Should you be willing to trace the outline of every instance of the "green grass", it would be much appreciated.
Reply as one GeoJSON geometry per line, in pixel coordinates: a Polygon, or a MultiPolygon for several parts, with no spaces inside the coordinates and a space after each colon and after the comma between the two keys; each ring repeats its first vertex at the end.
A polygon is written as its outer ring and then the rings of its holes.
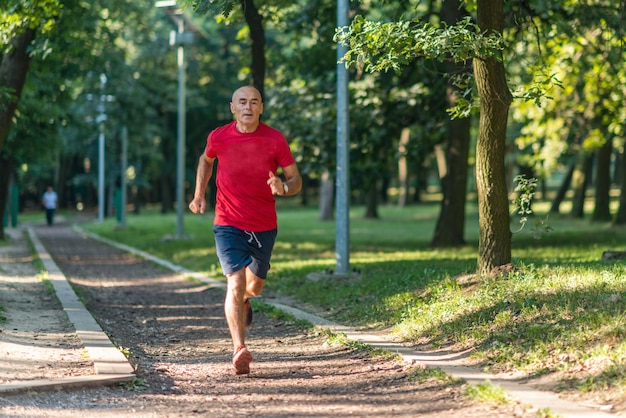
{"type": "MultiPolygon", "coordinates": [[[[364,220],[362,208],[352,208],[350,220],[350,266],[359,269],[362,274],[347,279],[325,278],[315,281],[307,279],[307,274],[335,268],[335,223],[318,221],[316,209],[279,209],[279,232],[266,291],[285,294],[321,308],[330,319],[351,325],[387,329],[403,340],[437,347],[474,348],[473,360],[489,371],[520,371],[531,377],[556,372],[563,373],[562,387],[573,390],[602,392],[606,397],[626,393],[626,264],[623,260],[605,261],[601,259],[603,250],[623,250],[626,246],[626,230],[607,224],[557,217],[547,220],[554,230],[538,240],[531,238],[532,224],[513,237],[513,263],[517,270],[497,278],[477,279],[471,275],[476,267],[478,231],[476,209],[469,204],[464,247],[451,249],[433,249],[429,247],[438,213],[439,205],[426,204],[406,208],[380,207],[381,220],[364,220]]],[[[151,253],[191,269],[221,278],[211,230],[212,216],[185,215],[184,226],[189,238],[184,240],[163,240],[164,236],[174,234],[176,227],[175,215],[146,214],[137,217],[129,216],[127,229],[117,229],[115,220],[83,225],[86,229],[151,253]]],[[[514,219],[511,230],[519,228],[514,219]]]]}
{"type": "Polygon", "coordinates": [[[498,386],[493,385],[488,380],[475,385],[468,385],[466,389],[466,396],[471,399],[494,404],[506,404],[511,402],[505,390],[498,386]]]}
{"type": "Polygon", "coordinates": [[[464,380],[452,377],[441,369],[437,367],[428,367],[418,364],[413,366],[410,372],[409,379],[414,382],[421,384],[431,380],[437,381],[445,384],[449,386],[459,386],[464,384],[464,380]]]}

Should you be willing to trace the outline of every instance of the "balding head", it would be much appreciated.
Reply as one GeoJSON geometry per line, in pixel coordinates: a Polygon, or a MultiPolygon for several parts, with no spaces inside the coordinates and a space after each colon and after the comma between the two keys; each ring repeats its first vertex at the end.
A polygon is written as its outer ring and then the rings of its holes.
{"type": "Polygon", "coordinates": [[[233,96],[232,94],[231,102],[234,103],[237,101],[240,96],[244,96],[249,97],[256,96],[261,103],[262,103],[262,98],[260,92],[255,87],[251,86],[242,86],[234,91],[233,96]]]}
{"type": "Polygon", "coordinates": [[[260,116],[263,112],[263,104],[261,96],[258,90],[251,86],[244,86],[239,88],[233,93],[232,100],[230,104],[230,108],[237,122],[236,126],[239,131],[246,133],[253,132],[257,129],[260,120],[260,116]]]}

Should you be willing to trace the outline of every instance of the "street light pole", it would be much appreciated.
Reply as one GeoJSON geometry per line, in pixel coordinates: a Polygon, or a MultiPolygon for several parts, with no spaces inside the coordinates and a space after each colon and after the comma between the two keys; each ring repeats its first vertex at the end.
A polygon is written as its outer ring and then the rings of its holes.
{"type": "Polygon", "coordinates": [[[183,209],[185,206],[184,196],[185,154],[185,139],[186,129],[185,122],[186,118],[185,101],[185,62],[184,45],[193,43],[193,32],[185,33],[185,20],[182,10],[176,6],[176,0],[164,0],[156,2],[155,6],[159,8],[166,8],[170,16],[177,24],[177,32],[172,32],[170,36],[170,46],[177,45],[178,85],[178,107],[177,130],[177,174],[176,185],[177,217],[176,238],[180,239],[184,236],[183,225],[183,209]]]}
{"type": "Polygon", "coordinates": [[[106,97],[104,92],[107,79],[106,74],[100,74],[100,82],[101,94],[98,106],[99,114],[97,118],[99,125],[98,154],[98,222],[103,222],[104,218],[105,190],[105,144],[104,123],[107,118],[105,111],[105,107],[106,97]]]}
{"type": "MultiPolygon", "coordinates": [[[[348,72],[341,60],[347,51],[346,47],[338,42],[337,47],[337,106],[336,147],[337,154],[336,171],[336,250],[336,275],[341,276],[346,276],[350,274],[349,231],[349,145],[348,78],[348,72]]],[[[339,0],[337,4],[337,27],[343,27],[348,25],[348,0],[339,0]]]]}
{"type": "MultiPolygon", "coordinates": [[[[184,50],[183,42],[178,42],[177,60],[178,62],[178,116],[177,139],[177,186],[176,190],[177,198],[177,222],[176,237],[180,240],[183,236],[183,219],[184,193],[185,155],[185,139],[186,127],[185,123],[186,117],[185,98],[186,94],[185,87],[184,50]]],[[[181,18],[178,23],[178,31],[179,39],[182,39],[184,32],[184,19],[181,18]]]]}
{"type": "Polygon", "coordinates": [[[121,135],[122,144],[121,149],[121,178],[121,185],[120,208],[119,206],[120,214],[120,226],[125,229],[126,226],[126,217],[127,195],[127,183],[126,174],[128,163],[128,157],[127,159],[128,151],[128,130],[125,124],[122,126],[121,135]]]}

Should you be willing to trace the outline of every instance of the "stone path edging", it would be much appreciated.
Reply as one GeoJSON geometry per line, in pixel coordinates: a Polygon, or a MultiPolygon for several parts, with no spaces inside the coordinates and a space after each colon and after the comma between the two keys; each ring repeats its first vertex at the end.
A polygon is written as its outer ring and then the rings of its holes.
{"type": "Polygon", "coordinates": [[[41,242],[32,228],[27,228],[29,238],[43,265],[48,274],[48,279],[53,286],[55,293],[74,328],[86,351],[94,363],[95,375],[79,376],[56,379],[43,379],[0,385],[0,393],[24,391],[24,390],[51,389],[73,386],[84,387],[90,385],[114,384],[132,381],[135,377],[133,367],[125,356],[114,345],[79,299],[67,280],[41,242]]]}

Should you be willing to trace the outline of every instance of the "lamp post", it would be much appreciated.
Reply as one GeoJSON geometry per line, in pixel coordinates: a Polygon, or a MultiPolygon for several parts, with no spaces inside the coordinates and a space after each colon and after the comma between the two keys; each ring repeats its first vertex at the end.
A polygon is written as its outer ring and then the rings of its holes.
{"type": "Polygon", "coordinates": [[[120,167],[121,175],[121,189],[120,204],[119,208],[120,212],[120,219],[119,223],[122,228],[126,228],[126,217],[127,195],[127,184],[126,173],[128,165],[128,157],[127,159],[128,151],[128,130],[125,124],[122,126],[121,135],[122,142],[121,151],[121,169],[120,167]]]}
{"type": "MultiPolygon", "coordinates": [[[[107,119],[105,102],[112,102],[115,98],[114,96],[105,94],[105,87],[108,80],[105,74],[103,72],[100,76],[100,95],[98,101],[97,108],[98,114],[95,119],[95,122],[98,126],[98,184],[97,188],[98,212],[98,222],[102,222],[104,219],[105,205],[105,130],[104,123],[107,119]]],[[[87,94],[86,99],[91,101],[96,99],[97,96],[91,94],[87,94]]]]}
{"type": "Polygon", "coordinates": [[[185,206],[184,197],[185,147],[185,135],[186,131],[185,120],[186,113],[185,106],[185,74],[184,45],[193,43],[193,32],[185,32],[185,20],[182,15],[182,10],[176,6],[176,1],[169,0],[155,2],[155,7],[160,8],[166,8],[168,14],[177,25],[177,32],[173,31],[170,34],[170,46],[177,46],[178,86],[178,101],[177,134],[177,168],[176,185],[177,217],[176,238],[183,238],[183,207],[185,206]]]}
{"type": "Polygon", "coordinates": [[[106,121],[107,117],[105,109],[105,105],[106,97],[104,93],[107,78],[105,74],[100,74],[100,80],[101,96],[98,105],[98,109],[99,113],[96,120],[99,125],[98,148],[98,222],[102,222],[104,219],[104,206],[105,200],[104,196],[105,192],[105,145],[104,122],[106,121]]]}
{"type": "MultiPolygon", "coordinates": [[[[337,154],[336,171],[336,185],[337,189],[336,208],[336,275],[341,276],[346,276],[350,274],[349,265],[349,189],[349,123],[348,100],[348,72],[343,63],[339,62],[347,52],[347,48],[339,42],[337,48],[337,106],[336,147],[337,154]]],[[[348,25],[348,0],[339,0],[337,4],[337,27],[343,27],[348,25]]]]}

